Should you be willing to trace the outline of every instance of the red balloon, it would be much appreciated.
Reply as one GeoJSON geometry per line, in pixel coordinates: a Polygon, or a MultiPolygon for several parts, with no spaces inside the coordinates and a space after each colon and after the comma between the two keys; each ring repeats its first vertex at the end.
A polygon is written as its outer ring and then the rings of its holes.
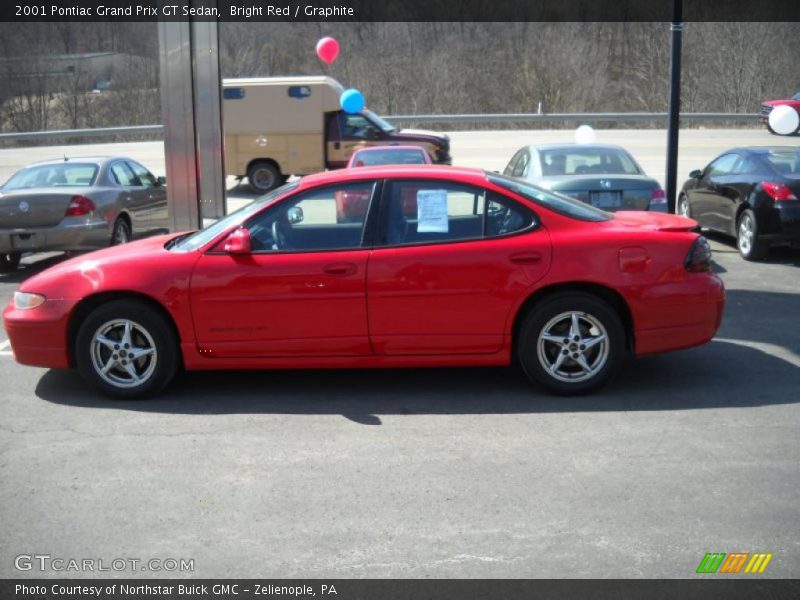
{"type": "Polygon", "coordinates": [[[339,54],[339,44],[337,40],[331,37],[324,37],[319,40],[316,46],[316,52],[320,60],[328,64],[334,63],[339,54]]]}

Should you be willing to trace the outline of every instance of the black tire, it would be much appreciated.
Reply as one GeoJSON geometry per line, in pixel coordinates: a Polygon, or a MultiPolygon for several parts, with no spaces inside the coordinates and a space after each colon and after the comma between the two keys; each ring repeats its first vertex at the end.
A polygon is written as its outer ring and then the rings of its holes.
{"type": "Polygon", "coordinates": [[[559,395],[576,395],[591,392],[606,384],[619,372],[626,355],[626,335],[620,317],[614,309],[602,300],[590,294],[579,292],[563,292],[547,298],[533,308],[525,318],[520,328],[517,346],[520,363],[525,374],[534,382],[559,395]],[[577,341],[574,336],[572,315],[576,315],[579,333],[577,341]],[[597,339],[602,335],[606,337],[587,348],[585,342],[597,339]],[[579,357],[585,366],[581,366],[573,357],[579,357]],[[545,361],[550,366],[555,365],[554,370],[546,368],[545,361]],[[550,340],[543,340],[546,333],[550,340]]]}
{"type": "Polygon", "coordinates": [[[171,326],[159,311],[145,303],[133,300],[115,300],[101,306],[90,313],[80,326],[75,342],[74,355],[78,369],[84,378],[104,394],[113,398],[124,399],[144,398],[160,391],[171,381],[177,372],[180,361],[178,345],[171,326]],[[131,360],[130,350],[147,350],[151,348],[155,351],[131,360]],[[129,347],[125,348],[125,323],[131,324],[129,347]],[[112,366],[105,375],[101,372],[103,366],[112,366]],[[106,342],[95,341],[98,336],[103,336],[106,342]],[[141,377],[142,382],[137,382],[133,375],[141,377]]]}
{"type": "Polygon", "coordinates": [[[762,238],[760,240],[757,220],[754,212],[750,209],[745,209],[739,216],[736,227],[736,232],[737,248],[743,259],[750,261],[758,261],[764,259],[767,255],[769,251],[769,246],[762,238]]]}
{"type": "Polygon", "coordinates": [[[774,135],[778,135],[771,126],[767,123],[766,126],[767,129],[770,134],[774,135]]]}
{"type": "Polygon", "coordinates": [[[692,218],[691,213],[691,207],[688,198],[684,193],[679,196],[677,207],[677,214],[688,217],[688,218],[692,218]],[[685,213],[684,210],[684,204],[685,206],[685,213]]]}
{"type": "Polygon", "coordinates": [[[7,273],[15,270],[18,266],[20,262],[21,258],[21,253],[6,253],[4,254],[0,254],[0,273],[7,273]]]}
{"type": "Polygon", "coordinates": [[[131,241],[132,237],[131,227],[128,221],[125,217],[120,216],[116,220],[113,227],[110,243],[111,246],[119,245],[127,243],[131,241]]]}
{"type": "Polygon", "coordinates": [[[248,168],[247,175],[248,182],[251,189],[254,193],[264,194],[281,185],[284,179],[278,168],[273,163],[265,161],[259,161],[254,163],[248,168]]]}

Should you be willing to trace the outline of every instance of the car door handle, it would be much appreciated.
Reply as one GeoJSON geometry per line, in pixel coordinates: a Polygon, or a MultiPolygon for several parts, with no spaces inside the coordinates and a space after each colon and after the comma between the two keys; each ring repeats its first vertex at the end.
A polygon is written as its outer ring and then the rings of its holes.
{"type": "Polygon", "coordinates": [[[323,271],[329,275],[344,276],[352,275],[356,273],[358,269],[354,263],[344,262],[339,263],[333,263],[323,267],[323,271]]]}
{"type": "Polygon", "coordinates": [[[542,255],[537,252],[526,252],[524,253],[520,253],[512,254],[509,258],[510,262],[517,264],[525,265],[529,265],[536,264],[540,263],[542,259],[542,255]]]}

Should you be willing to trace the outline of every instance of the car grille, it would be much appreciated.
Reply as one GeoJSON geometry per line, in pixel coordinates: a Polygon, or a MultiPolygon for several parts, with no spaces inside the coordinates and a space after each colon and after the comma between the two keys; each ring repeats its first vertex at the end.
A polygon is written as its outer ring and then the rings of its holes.
{"type": "Polygon", "coordinates": [[[761,107],[761,116],[766,117],[770,114],[773,108],[772,106],[764,104],[762,104],[761,107]]]}

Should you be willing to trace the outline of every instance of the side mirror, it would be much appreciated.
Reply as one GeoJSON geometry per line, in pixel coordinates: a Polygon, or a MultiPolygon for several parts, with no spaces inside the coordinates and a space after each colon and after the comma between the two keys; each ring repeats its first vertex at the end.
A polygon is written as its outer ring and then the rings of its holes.
{"type": "Polygon", "coordinates": [[[156,179],[156,184],[157,186],[161,186],[166,185],[166,177],[164,176],[158,176],[156,179]]]}
{"type": "Polygon", "coordinates": [[[689,177],[693,179],[700,179],[702,176],[702,171],[700,170],[694,170],[690,172],[689,177]]]}
{"type": "Polygon", "coordinates": [[[224,244],[224,249],[228,254],[235,255],[246,255],[251,253],[251,242],[250,235],[248,230],[240,227],[231,233],[226,240],[224,244]]]}
{"type": "Polygon", "coordinates": [[[293,225],[299,223],[300,223],[304,220],[304,216],[302,208],[296,206],[289,209],[287,213],[288,222],[293,225]]]}

